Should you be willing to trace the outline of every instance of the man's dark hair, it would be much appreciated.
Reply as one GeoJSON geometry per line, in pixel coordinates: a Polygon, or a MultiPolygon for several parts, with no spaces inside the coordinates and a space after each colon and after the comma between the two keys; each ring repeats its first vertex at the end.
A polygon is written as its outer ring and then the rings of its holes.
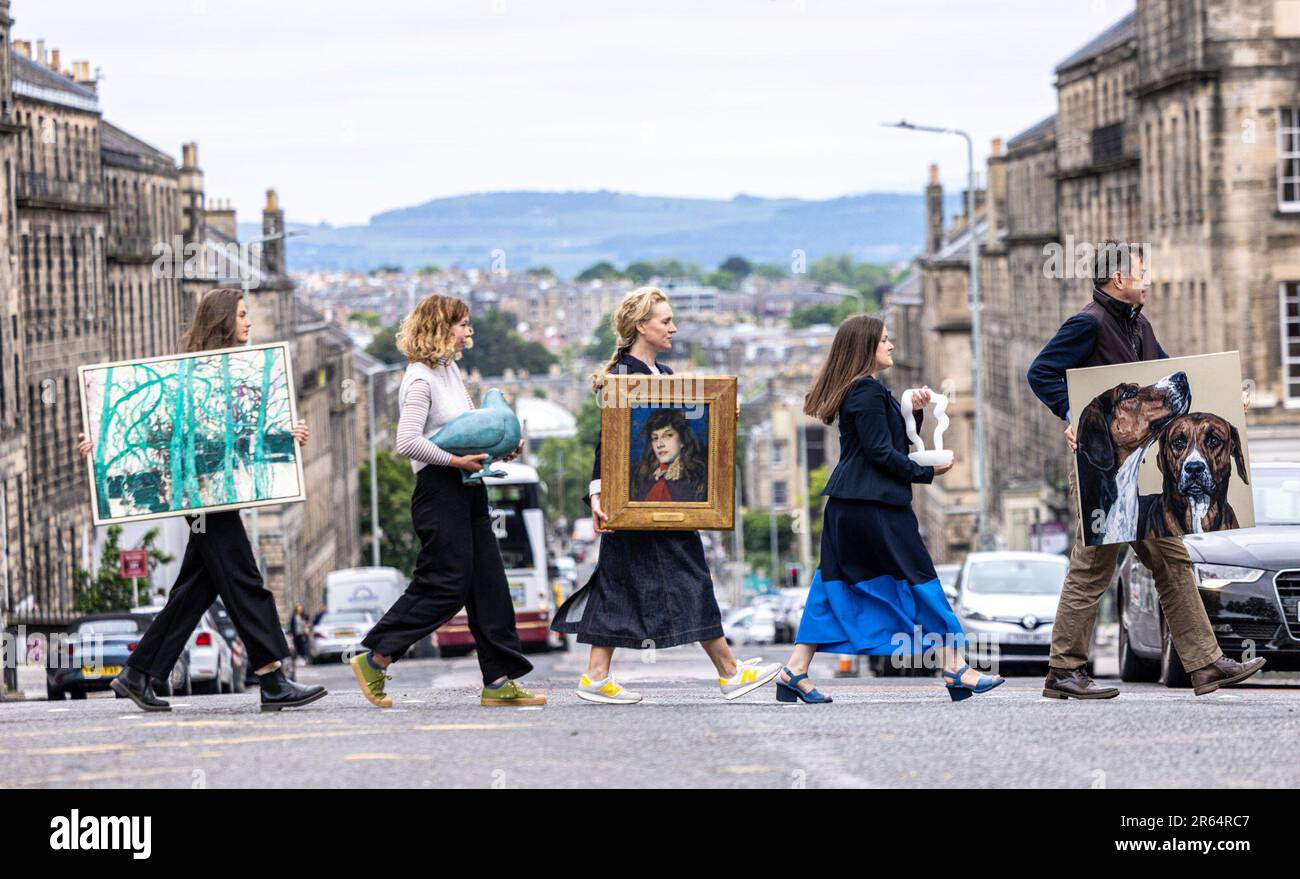
{"type": "Polygon", "coordinates": [[[1142,260],[1143,256],[1140,245],[1106,240],[1096,246],[1093,281],[1097,287],[1104,287],[1117,271],[1125,277],[1132,277],[1133,259],[1142,260]]]}

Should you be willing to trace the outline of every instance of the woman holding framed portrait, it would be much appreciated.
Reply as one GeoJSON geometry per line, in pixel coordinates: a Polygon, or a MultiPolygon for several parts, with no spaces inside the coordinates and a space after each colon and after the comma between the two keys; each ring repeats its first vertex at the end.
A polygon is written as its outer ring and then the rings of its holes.
{"type": "MultiPolygon", "coordinates": [[[[953,702],[1001,685],[1003,678],[981,676],[961,660],[965,636],[941,586],[911,506],[913,483],[928,483],[954,465],[923,466],[908,458],[905,417],[897,400],[879,380],[879,374],[893,365],[893,345],[883,322],[875,316],[855,315],[841,323],[826,359],[805,398],[804,412],[828,425],[838,421],[842,454],[822,494],[827,496],[819,560],[796,637],[796,645],[777,683],[778,701],[815,704],[832,702],[808,681],[808,667],[817,651],[847,654],[884,655],[940,653],[944,679],[953,702]]],[[[912,395],[917,429],[930,392],[924,389],[912,395]]]]}
{"type": "MultiPolygon", "coordinates": [[[[699,532],[692,530],[610,530],[601,501],[602,432],[597,440],[591,485],[585,501],[590,505],[595,526],[602,536],[597,566],[587,584],[567,600],[557,612],[552,628],[591,646],[587,670],[578,681],[577,697],[598,704],[635,704],[642,696],[623,687],[611,673],[612,656],[616,648],[660,649],[698,641],[717,669],[722,696],[731,701],[775,680],[781,665],[735,659],[722,632],[721,615],[699,532]]],[[[707,492],[707,452],[683,408],[661,407],[635,410],[628,448],[633,449],[628,497],[638,502],[701,501],[707,492]]],[[[672,369],[656,361],[658,355],[671,350],[676,329],[669,300],[657,287],[642,287],[626,295],[612,317],[617,345],[609,360],[590,377],[593,392],[600,394],[612,375],[672,375],[672,369]]]]}

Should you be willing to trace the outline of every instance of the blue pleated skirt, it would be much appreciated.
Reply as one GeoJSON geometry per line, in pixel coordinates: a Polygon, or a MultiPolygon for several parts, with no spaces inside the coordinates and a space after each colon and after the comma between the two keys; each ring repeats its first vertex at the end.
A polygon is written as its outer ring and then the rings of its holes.
{"type": "Polygon", "coordinates": [[[921,653],[938,646],[962,646],[965,635],[942,589],[928,552],[920,536],[918,523],[910,506],[901,507],[833,497],[826,502],[819,567],[814,576],[795,641],[815,645],[819,651],[844,654],[887,655],[921,653]]]}

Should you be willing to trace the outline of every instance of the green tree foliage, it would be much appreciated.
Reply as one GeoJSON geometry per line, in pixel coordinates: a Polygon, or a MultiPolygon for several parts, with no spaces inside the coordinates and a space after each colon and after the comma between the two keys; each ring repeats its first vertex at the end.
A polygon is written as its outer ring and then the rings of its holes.
{"type": "Polygon", "coordinates": [[[623,274],[609,262],[601,261],[587,268],[577,275],[575,280],[579,282],[586,282],[598,280],[605,281],[620,280],[623,274]]]}
{"type": "Polygon", "coordinates": [[[548,266],[535,266],[528,269],[526,273],[529,277],[540,279],[552,279],[556,278],[555,271],[548,266]]]}
{"type": "MultiPolygon", "coordinates": [[[[587,449],[588,456],[594,455],[595,445],[599,437],[602,413],[596,394],[589,394],[585,399],[577,417],[578,438],[583,447],[587,449]]],[[[589,459],[587,467],[589,473],[591,461],[589,459]]]]}
{"type": "MultiPolygon", "coordinates": [[[[80,613],[98,613],[129,610],[133,606],[134,596],[131,580],[120,575],[120,564],[119,557],[122,528],[118,524],[107,527],[105,544],[98,568],[94,574],[82,569],[76,570],[76,581],[74,585],[74,609],[80,613]]],[[[155,546],[160,530],[155,528],[148,531],[137,548],[148,551],[148,568],[151,573],[159,565],[172,561],[174,557],[155,546]]],[[[141,587],[142,600],[148,601],[151,591],[147,580],[141,587]]]]}
{"type": "MultiPolygon", "coordinates": [[[[379,521],[382,530],[380,544],[382,565],[395,567],[409,577],[413,572],[420,548],[420,543],[411,525],[410,504],[416,478],[407,458],[380,449],[376,455],[378,481],[379,521]]],[[[368,455],[363,460],[360,470],[361,506],[362,557],[368,565],[371,554],[370,464],[368,455]]]]}
{"type": "Polygon", "coordinates": [[[508,368],[533,374],[544,374],[557,359],[541,343],[524,339],[514,330],[518,323],[515,314],[491,309],[471,321],[474,331],[474,346],[463,351],[460,367],[465,373],[476,368],[483,376],[500,376],[508,368]]]}
{"type": "Polygon", "coordinates": [[[367,353],[388,364],[400,364],[405,363],[406,359],[397,348],[396,341],[397,326],[383,327],[375,333],[370,344],[365,349],[367,353]]]}
{"type": "Polygon", "coordinates": [[[791,275],[788,267],[777,264],[754,264],[752,273],[761,278],[773,281],[787,278],[791,275]]]}
{"type": "Polygon", "coordinates": [[[579,436],[565,438],[549,438],[543,441],[534,461],[540,479],[545,486],[544,503],[546,514],[550,522],[555,523],[562,517],[568,522],[591,514],[582,500],[590,480],[592,449],[583,444],[579,436]]]}
{"type": "Polygon", "coordinates": [[[372,278],[384,275],[399,274],[403,273],[403,266],[396,264],[383,264],[370,270],[369,274],[372,278]]]}
{"type": "Polygon", "coordinates": [[[791,314],[789,320],[792,329],[800,329],[819,324],[829,324],[835,327],[840,321],[839,316],[840,306],[832,303],[820,303],[795,309],[791,314]]]}
{"type": "Polygon", "coordinates": [[[649,262],[643,261],[639,261],[630,264],[623,273],[625,277],[637,284],[644,284],[657,274],[655,265],[649,262]]]}
{"type": "Polygon", "coordinates": [[[737,289],[740,280],[737,276],[726,270],[718,270],[707,275],[703,280],[704,285],[715,287],[721,290],[726,290],[731,291],[737,289]]]}
{"type": "Polygon", "coordinates": [[[878,310],[878,290],[893,280],[887,267],[872,263],[856,262],[849,254],[839,256],[824,256],[812,263],[809,269],[809,275],[812,280],[824,284],[841,284],[858,290],[866,300],[865,307],[869,313],[878,310]]]}
{"type": "Polygon", "coordinates": [[[418,274],[423,275],[433,275],[441,273],[443,271],[442,267],[435,264],[427,264],[418,270],[418,274]]]}
{"type": "MultiPolygon", "coordinates": [[[[770,514],[766,511],[745,511],[742,520],[744,548],[747,562],[751,569],[764,570],[776,580],[774,573],[779,574],[783,577],[783,572],[774,572],[771,550],[770,527],[770,514]]],[[[787,561],[791,560],[794,536],[791,525],[791,516],[787,513],[779,513],[777,517],[777,540],[778,550],[782,558],[787,561]]]]}
{"type": "Polygon", "coordinates": [[[356,322],[362,323],[372,328],[378,328],[380,325],[380,318],[378,314],[372,311],[353,310],[349,314],[349,320],[356,322]]]}
{"type": "Polygon", "coordinates": [[[753,272],[753,267],[751,263],[743,257],[734,255],[727,258],[724,262],[720,264],[719,269],[729,273],[739,279],[743,279],[753,272]]]}
{"type": "Polygon", "coordinates": [[[602,363],[611,356],[617,341],[612,323],[612,313],[607,313],[601,319],[596,328],[594,339],[584,350],[585,356],[600,363],[602,363]]]}

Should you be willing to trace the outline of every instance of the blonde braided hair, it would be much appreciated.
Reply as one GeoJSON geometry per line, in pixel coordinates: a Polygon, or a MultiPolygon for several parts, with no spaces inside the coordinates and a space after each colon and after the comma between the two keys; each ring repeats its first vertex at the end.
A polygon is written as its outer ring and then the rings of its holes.
{"type": "Polygon", "coordinates": [[[648,286],[634,289],[624,297],[613,314],[611,322],[616,338],[615,350],[607,362],[589,376],[592,392],[599,392],[606,382],[607,376],[617,364],[620,357],[636,340],[638,325],[650,319],[655,306],[660,303],[667,303],[668,299],[660,288],[648,286]]]}

